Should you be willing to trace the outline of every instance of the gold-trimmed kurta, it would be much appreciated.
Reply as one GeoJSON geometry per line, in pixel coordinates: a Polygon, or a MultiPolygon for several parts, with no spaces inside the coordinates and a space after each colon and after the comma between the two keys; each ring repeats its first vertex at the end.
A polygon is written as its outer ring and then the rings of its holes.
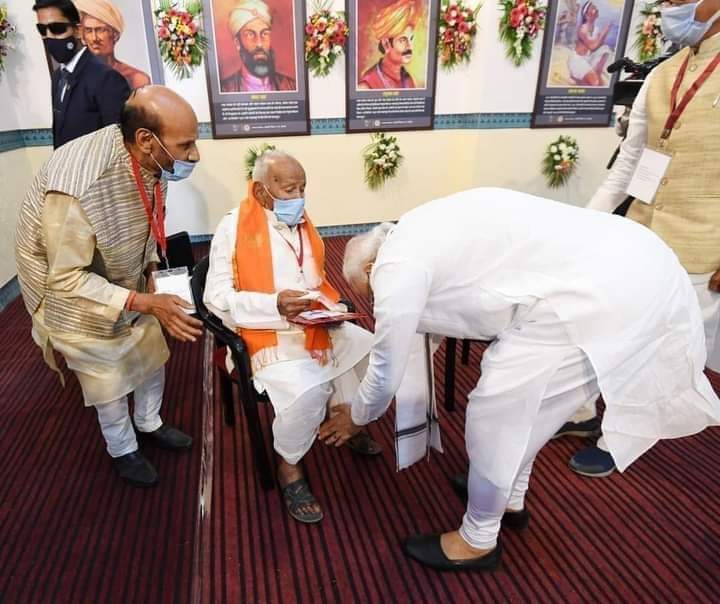
{"type": "MultiPolygon", "coordinates": [[[[59,351],[80,381],[86,405],[103,404],[130,393],[168,360],[169,352],[158,321],[153,317],[128,312],[123,308],[130,290],[145,291],[144,271],[150,263],[157,262],[156,247],[132,173],[129,154],[125,148],[119,126],[110,126],[65,145],[56,151],[37,176],[22,205],[16,235],[16,253],[19,283],[25,304],[33,319],[33,336],[50,367],[57,370],[52,351],[59,351]]],[[[143,176],[145,186],[151,194],[156,179],[147,171],[143,176]]]]}

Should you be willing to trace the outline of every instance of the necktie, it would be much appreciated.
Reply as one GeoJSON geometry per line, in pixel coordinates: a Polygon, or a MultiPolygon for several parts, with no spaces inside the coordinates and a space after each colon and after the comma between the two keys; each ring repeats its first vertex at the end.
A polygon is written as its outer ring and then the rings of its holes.
{"type": "Polygon", "coordinates": [[[66,86],[69,84],[71,72],[70,72],[64,67],[60,67],[60,75],[58,80],[57,89],[56,88],[58,106],[61,106],[64,100],[63,95],[64,91],[66,94],[66,86]]]}

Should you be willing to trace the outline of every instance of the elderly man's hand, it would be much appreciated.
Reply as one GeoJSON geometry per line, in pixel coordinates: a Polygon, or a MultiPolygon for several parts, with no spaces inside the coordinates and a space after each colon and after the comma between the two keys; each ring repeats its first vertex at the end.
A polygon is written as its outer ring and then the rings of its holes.
{"type": "Polygon", "coordinates": [[[709,289],[716,292],[720,292],[720,269],[714,273],[710,279],[709,284],[709,289]]]}
{"type": "Polygon", "coordinates": [[[290,319],[305,311],[309,310],[311,306],[312,300],[308,299],[299,299],[308,293],[304,291],[290,290],[283,290],[279,292],[277,300],[277,307],[280,315],[290,319]]]}
{"type": "Polygon", "coordinates": [[[357,425],[352,421],[351,412],[351,407],[348,403],[336,406],[331,409],[331,418],[323,423],[320,428],[319,434],[319,438],[328,445],[334,444],[337,447],[344,445],[350,439],[361,431],[362,427],[357,425]]]}
{"type": "Polygon", "coordinates": [[[132,309],[144,314],[152,314],[157,318],[165,330],[173,337],[181,341],[194,341],[202,335],[202,322],[192,317],[181,309],[193,307],[179,296],[168,294],[144,294],[138,293],[133,303],[132,309]]]}

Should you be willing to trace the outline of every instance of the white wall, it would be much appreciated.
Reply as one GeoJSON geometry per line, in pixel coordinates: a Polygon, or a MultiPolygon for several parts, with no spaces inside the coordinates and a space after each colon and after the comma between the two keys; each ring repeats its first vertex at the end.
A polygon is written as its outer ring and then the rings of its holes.
{"type": "MultiPolygon", "coordinates": [[[[612,128],[574,130],[445,130],[399,133],[398,138],[405,161],[397,177],[379,192],[371,192],[363,183],[361,150],[369,143],[369,135],[320,135],[267,140],[296,155],[305,165],[309,178],[308,207],[318,225],[355,224],[396,218],[403,212],[427,200],[465,188],[484,185],[505,186],[576,204],[584,204],[606,173],[604,167],[617,141],[612,128]],[[539,167],[545,145],[561,133],[574,135],[580,141],[581,157],[578,173],[565,189],[547,190],[539,167]]],[[[517,69],[504,56],[505,51],[498,39],[498,3],[486,0],[479,14],[479,27],[471,63],[448,73],[438,70],[436,106],[437,114],[490,113],[530,113],[533,107],[542,39],[536,40],[532,59],[517,69]]],[[[246,149],[259,143],[259,139],[200,140],[201,162],[190,181],[171,185],[168,203],[167,231],[186,230],[196,234],[210,234],[223,214],[238,204],[245,194],[243,160],[246,149]]],[[[35,30],[35,20],[28,0],[9,0],[10,18],[18,25],[17,50],[8,57],[8,69],[0,81],[0,131],[51,127],[50,81],[41,40],[35,30]]],[[[28,148],[0,154],[0,286],[14,275],[12,244],[17,207],[34,174],[50,153],[50,148],[28,148]]],[[[309,93],[312,119],[345,117],[345,66],[343,57],[327,78],[310,78],[309,93]]],[[[166,83],[190,101],[202,123],[210,120],[204,69],[182,83],[165,71],[166,83]]],[[[334,0],[335,7],[341,10],[344,0],[334,0]]],[[[309,12],[313,3],[307,2],[309,12]]]]}

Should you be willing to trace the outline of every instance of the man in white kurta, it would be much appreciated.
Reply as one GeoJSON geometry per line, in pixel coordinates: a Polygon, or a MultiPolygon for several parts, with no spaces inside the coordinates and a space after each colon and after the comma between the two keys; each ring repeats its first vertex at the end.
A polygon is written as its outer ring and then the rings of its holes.
{"type": "Polygon", "coordinates": [[[720,403],[702,372],[705,360],[702,318],[692,286],[672,251],[651,231],[625,219],[508,190],[487,188],[471,190],[425,204],[404,215],[385,240],[375,245],[350,241],[346,254],[345,274],[354,290],[373,294],[376,329],[368,370],[349,411],[342,409],[322,428],[321,437],[335,443],[384,413],[404,374],[408,352],[416,332],[492,341],[483,358],[481,379],[469,396],[466,421],[466,444],[470,461],[468,506],[460,530],[446,535],[410,537],[404,546],[408,555],[439,569],[493,569],[500,556],[497,539],[501,523],[524,511],[524,499],[535,454],[580,406],[602,393],[607,405],[603,426],[609,447],[622,471],[660,439],[688,436],[720,421],[720,403]]]}
{"type": "MultiPolygon", "coordinates": [[[[310,308],[310,300],[299,300],[303,295],[319,288],[325,276],[318,271],[308,231],[311,226],[303,216],[302,205],[298,206],[297,223],[280,212],[279,207],[286,202],[304,198],[305,175],[299,163],[281,152],[263,154],[256,165],[255,178],[250,187],[250,197],[254,198],[253,187],[257,187],[257,200],[262,204],[268,227],[274,284],[273,293],[237,290],[233,276],[239,209],[233,210],[222,219],[213,238],[204,299],[209,308],[231,329],[273,330],[277,337],[277,347],[258,351],[251,359],[256,389],[268,394],[275,412],[273,427],[274,447],[282,460],[279,467],[279,481],[283,489],[299,490],[306,503],[297,506],[288,500],[288,508],[292,516],[304,522],[317,522],[323,517],[319,505],[312,499],[298,464],[313,444],[320,424],[325,417],[327,405],[350,401],[355,395],[365,365],[360,366],[358,376],[354,369],[368,356],[373,334],[349,322],[329,331],[332,346],[328,362],[320,362],[305,348],[305,330],[288,322],[287,318],[310,308]],[[293,300],[287,306],[283,300],[293,300]]],[[[365,453],[378,453],[380,448],[365,436],[365,453]]]]}
{"type": "MultiPolygon", "coordinates": [[[[612,170],[590,201],[587,207],[612,213],[627,197],[629,185],[646,147],[673,156],[656,195],[648,201],[634,200],[627,213],[627,217],[645,225],[659,235],[677,254],[695,289],[704,319],[708,368],[720,372],[720,203],[720,180],[717,176],[717,165],[720,158],[720,106],[720,69],[715,69],[690,101],[668,136],[664,138],[663,132],[669,113],[673,88],[686,60],[687,68],[678,88],[678,103],[720,52],[720,19],[717,19],[697,47],[683,49],[654,69],[645,80],[633,104],[629,119],[627,134],[612,170]]],[[[604,439],[600,438],[596,445],[579,451],[570,460],[570,468],[584,476],[603,477],[613,473],[614,463],[604,439]]],[[[591,401],[564,426],[560,434],[583,434],[583,428],[597,423],[596,401],[591,401]]],[[[720,0],[705,0],[697,7],[696,20],[704,22],[719,17],[720,0]]]]}

